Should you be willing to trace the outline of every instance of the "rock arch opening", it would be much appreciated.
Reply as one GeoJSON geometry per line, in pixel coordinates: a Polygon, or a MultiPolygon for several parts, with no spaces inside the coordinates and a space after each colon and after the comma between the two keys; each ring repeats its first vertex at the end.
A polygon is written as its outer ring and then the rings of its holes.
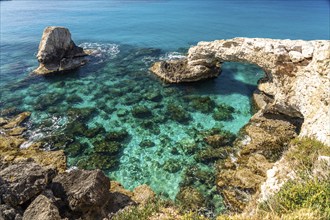
{"type": "Polygon", "coordinates": [[[171,61],[164,61],[155,63],[150,70],[166,81],[171,83],[190,82],[218,76],[222,62],[239,62],[255,64],[265,71],[266,77],[258,82],[258,88],[260,92],[272,100],[262,107],[261,111],[282,114],[294,118],[299,118],[304,121],[302,125],[300,135],[303,136],[311,136],[329,145],[330,145],[330,127],[326,125],[330,120],[329,108],[330,98],[327,94],[330,86],[329,74],[330,62],[329,41],[321,40],[313,41],[291,40],[279,40],[259,38],[236,38],[227,40],[219,40],[211,42],[201,42],[196,46],[190,48],[186,59],[171,61]],[[180,71],[176,71],[176,66],[180,66],[180,71]]]}

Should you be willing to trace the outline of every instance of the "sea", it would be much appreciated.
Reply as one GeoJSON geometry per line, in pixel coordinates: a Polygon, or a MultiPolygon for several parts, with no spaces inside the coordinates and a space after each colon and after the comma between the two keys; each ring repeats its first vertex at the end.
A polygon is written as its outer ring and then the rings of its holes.
{"type": "Polygon", "coordinates": [[[176,85],[167,84],[153,75],[149,70],[152,63],[161,60],[185,58],[188,48],[202,41],[247,37],[314,40],[319,39],[329,39],[329,0],[142,0],[121,0],[71,1],[58,0],[32,1],[14,0],[0,2],[0,108],[2,116],[14,115],[24,110],[33,113],[26,125],[29,129],[25,136],[29,139],[22,147],[27,147],[36,142],[45,142],[45,150],[64,150],[68,158],[68,168],[100,169],[113,180],[120,182],[124,187],[131,190],[142,184],[148,184],[159,196],[173,200],[184,187],[191,187],[197,190],[209,201],[206,208],[217,214],[225,210],[223,200],[216,190],[216,164],[219,158],[213,158],[206,154],[210,146],[204,141],[207,135],[213,135],[215,131],[237,135],[254,113],[251,97],[259,79],[264,76],[263,70],[256,66],[245,63],[223,63],[220,77],[199,82],[176,85]],[[38,66],[36,55],[43,30],[48,26],[62,26],[68,28],[75,43],[83,48],[98,51],[88,64],[76,70],[50,76],[36,76],[30,73],[38,66]]]}

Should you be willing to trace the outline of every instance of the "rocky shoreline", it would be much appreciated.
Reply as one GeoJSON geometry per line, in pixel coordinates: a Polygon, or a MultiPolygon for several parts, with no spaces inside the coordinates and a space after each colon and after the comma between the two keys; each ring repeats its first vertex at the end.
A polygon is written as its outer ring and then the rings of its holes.
{"type": "MultiPolygon", "coordinates": [[[[291,178],[294,167],[289,168],[281,173],[281,168],[289,161],[283,157],[294,145],[292,140],[298,137],[312,137],[330,146],[330,128],[326,125],[330,118],[328,109],[329,97],[326,92],[329,87],[330,47],[330,41],[301,41],[239,38],[209,42],[202,42],[189,50],[187,58],[183,59],[157,62],[150,68],[154,73],[169,83],[188,82],[217,77],[221,68],[221,62],[230,61],[250,62],[259,66],[266,71],[266,77],[259,81],[258,89],[253,96],[257,111],[232,144],[232,135],[215,131],[203,138],[210,148],[200,153],[200,159],[215,162],[217,170],[215,177],[217,192],[222,195],[229,210],[233,213],[256,213],[255,209],[262,201],[266,201],[279,191],[282,185],[291,178]]],[[[151,200],[155,198],[154,192],[146,185],[137,187],[132,191],[125,190],[119,183],[111,181],[103,172],[97,169],[90,170],[76,169],[67,170],[66,158],[63,150],[51,151],[44,151],[45,142],[34,143],[26,149],[21,146],[28,140],[25,124],[31,114],[27,112],[12,114],[2,111],[0,121],[0,219],[110,219],[122,210],[139,205],[143,207],[151,200]]],[[[41,64],[35,73],[42,74],[61,72],[78,67],[84,64],[87,55],[82,49],[75,46],[67,29],[56,27],[50,27],[45,30],[37,57],[41,64]],[[60,45],[63,40],[65,47],[60,46],[52,51],[47,39],[51,39],[51,44],[60,45]]],[[[177,197],[180,204],[188,210],[198,211],[199,205],[205,202],[200,194],[187,185],[181,189],[177,197]]],[[[142,109],[134,109],[133,116],[138,118],[150,114],[142,109]]],[[[175,210],[175,216],[168,219],[183,219],[175,210]]],[[[323,174],[330,164],[322,169],[313,167],[323,174]]],[[[326,161],[329,155],[320,155],[326,161]]],[[[177,169],[171,165],[168,169],[177,169]]],[[[194,178],[194,172],[188,178],[194,178]]],[[[85,166],[90,167],[87,160],[85,166]]],[[[203,177],[206,182],[210,178],[203,177]]]]}

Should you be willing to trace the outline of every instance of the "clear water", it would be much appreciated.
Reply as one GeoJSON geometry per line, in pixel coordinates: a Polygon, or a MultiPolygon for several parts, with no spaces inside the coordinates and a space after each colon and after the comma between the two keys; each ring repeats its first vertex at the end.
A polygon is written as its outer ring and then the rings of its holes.
{"type": "MultiPolygon", "coordinates": [[[[211,0],[201,1],[129,1],[1,1],[1,26],[0,109],[16,107],[20,110],[27,110],[32,112],[30,128],[31,141],[37,141],[46,137],[61,136],[64,140],[68,135],[68,124],[76,123],[69,114],[72,108],[89,108],[93,111],[84,122],[85,130],[102,126],[105,130],[100,136],[112,131],[125,130],[130,136],[122,143],[123,147],[116,156],[119,162],[111,171],[104,169],[110,177],[119,181],[127,188],[131,189],[146,182],[157,192],[173,200],[178,192],[186,171],[192,167],[213,172],[212,164],[204,164],[196,161],[196,155],[183,152],[180,148],[175,154],[172,149],[177,146],[197,144],[200,149],[207,147],[200,140],[200,132],[214,128],[220,128],[236,133],[246,124],[251,116],[251,107],[250,98],[258,79],[264,74],[256,67],[248,64],[228,63],[224,64],[221,76],[216,79],[185,85],[166,85],[151,74],[148,69],[153,61],[184,55],[186,48],[200,41],[237,37],[259,37],[301,39],[329,39],[329,1],[262,0],[244,1],[211,0]],[[68,74],[50,77],[33,77],[28,74],[38,65],[35,56],[43,28],[52,25],[64,26],[69,28],[76,43],[84,47],[98,49],[101,55],[85,66],[68,74]],[[209,97],[217,104],[225,104],[236,108],[231,121],[216,121],[212,116],[212,112],[204,113],[194,110],[185,97],[192,95],[198,97],[209,97]],[[191,118],[186,124],[166,118],[170,104],[183,107],[191,118]],[[132,111],[137,106],[146,106],[153,115],[143,119],[132,116],[132,111]],[[179,164],[177,172],[170,172],[165,168],[169,162],[179,164]],[[152,141],[154,146],[141,148],[140,143],[146,140],[152,141]],[[159,97],[154,100],[149,98],[155,94],[159,97]],[[149,50],[145,48],[155,48],[161,51],[149,50]]],[[[86,135],[75,135],[75,141],[66,141],[66,148],[78,142],[86,147],[73,156],[69,153],[69,166],[78,165],[80,160],[88,160],[93,153],[93,143],[99,137],[86,137],[86,135]]],[[[205,194],[214,194],[215,189],[209,188],[198,182],[193,185],[205,194]]],[[[213,206],[222,211],[222,201],[216,195],[212,195],[213,206]]],[[[51,149],[60,148],[58,141],[54,141],[51,149]]]]}

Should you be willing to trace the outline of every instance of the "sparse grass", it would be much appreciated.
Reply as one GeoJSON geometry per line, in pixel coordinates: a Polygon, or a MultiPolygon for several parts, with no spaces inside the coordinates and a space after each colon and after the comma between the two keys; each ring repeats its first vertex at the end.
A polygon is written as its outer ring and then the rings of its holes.
{"type": "Polygon", "coordinates": [[[117,213],[112,219],[115,220],[135,220],[142,219],[146,220],[154,214],[158,212],[160,212],[161,207],[165,207],[169,204],[165,201],[160,199],[155,199],[146,203],[145,205],[135,206],[130,207],[127,209],[117,213]]]}
{"type": "Polygon", "coordinates": [[[316,179],[308,179],[303,181],[290,181],[284,184],[280,191],[265,203],[261,205],[261,209],[270,212],[274,212],[279,215],[284,214],[288,214],[296,211],[302,209],[319,210],[320,214],[326,217],[330,218],[330,181],[320,181],[316,179]]]}
{"type": "Polygon", "coordinates": [[[330,156],[330,146],[326,146],[326,145],[314,139],[308,138],[295,138],[291,143],[291,148],[286,154],[286,158],[296,170],[306,171],[310,171],[312,168],[314,163],[320,155],[329,156],[330,156]]]}

